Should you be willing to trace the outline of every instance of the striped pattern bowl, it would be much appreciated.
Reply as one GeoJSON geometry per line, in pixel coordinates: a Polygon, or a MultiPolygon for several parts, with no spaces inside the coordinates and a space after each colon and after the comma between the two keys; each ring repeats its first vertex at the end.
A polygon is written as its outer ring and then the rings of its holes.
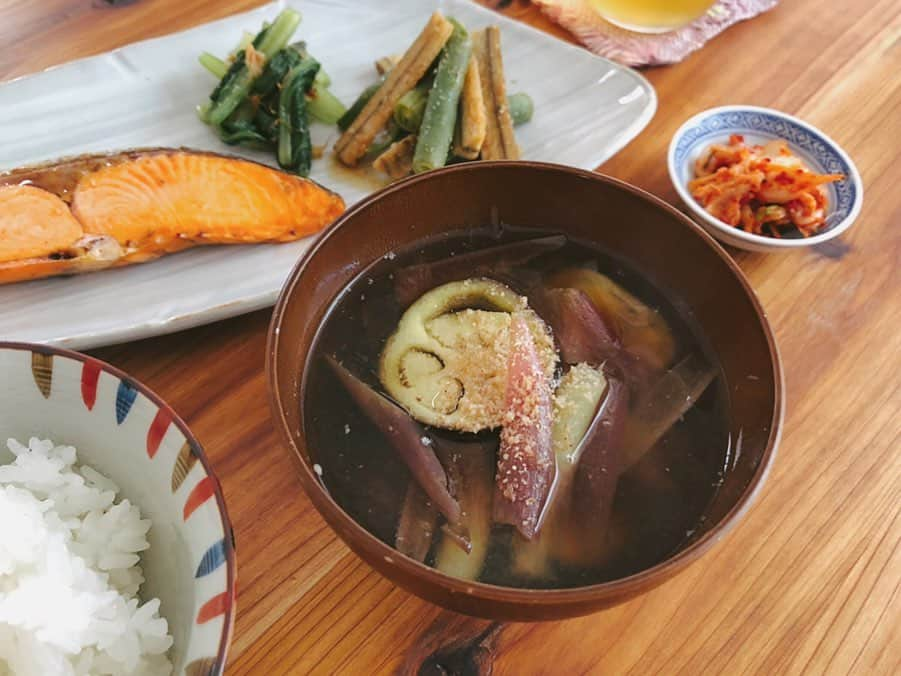
{"type": "MultiPolygon", "coordinates": [[[[141,556],[146,579],[141,595],[161,598],[160,614],[166,618],[175,641],[170,654],[177,675],[206,676],[222,674],[234,620],[236,564],[233,534],[220,487],[199,444],[185,425],[159,397],[117,369],[82,354],[38,345],[0,342],[0,436],[3,442],[9,437],[25,440],[34,436],[77,447],[79,460],[108,476],[120,487],[122,495],[138,505],[144,517],[151,519],[150,549],[141,556]]],[[[0,461],[9,461],[4,442],[0,443],[0,461]]]]}

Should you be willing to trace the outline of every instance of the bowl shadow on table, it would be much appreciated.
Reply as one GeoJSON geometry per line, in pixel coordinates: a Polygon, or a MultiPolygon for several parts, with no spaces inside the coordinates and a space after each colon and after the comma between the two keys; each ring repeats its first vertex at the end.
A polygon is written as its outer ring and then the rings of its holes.
{"type": "Polygon", "coordinates": [[[290,276],[274,313],[267,357],[273,412],[283,440],[295,457],[304,489],[331,527],[360,556],[389,579],[421,597],[455,611],[486,618],[509,620],[548,620],[581,615],[618,604],[652,588],[676,574],[725,535],[750,505],[774,456],[782,421],[782,372],[774,340],[759,303],[735,263],[700,228],[670,206],[640,190],[598,174],[552,165],[525,163],[484,163],[450,168],[404,181],[353,207],[317,241],[290,276]],[[389,252],[448,231],[499,223],[559,231],[574,239],[587,241],[631,263],[659,289],[667,290],[700,327],[722,365],[729,390],[732,454],[722,487],[706,510],[704,524],[689,543],[661,564],[627,578],[592,586],[561,590],[508,589],[450,578],[403,556],[365,531],[333,501],[314,473],[304,431],[303,381],[316,332],[334,298],[360,271],[389,252]]]}

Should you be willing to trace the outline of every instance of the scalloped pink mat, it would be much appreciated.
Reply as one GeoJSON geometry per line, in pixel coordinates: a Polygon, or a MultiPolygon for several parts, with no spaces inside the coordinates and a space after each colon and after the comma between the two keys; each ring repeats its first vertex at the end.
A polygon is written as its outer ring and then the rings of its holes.
{"type": "Polygon", "coordinates": [[[546,15],[569,31],[590,50],[599,55],[629,66],[660,65],[678,62],[702,46],[710,39],[737,22],[751,18],[774,7],[779,0],[720,0],[703,16],[694,22],[680,29],[663,34],[641,34],[628,31],[605,21],[591,6],[587,0],[533,0],[546,15]]]}

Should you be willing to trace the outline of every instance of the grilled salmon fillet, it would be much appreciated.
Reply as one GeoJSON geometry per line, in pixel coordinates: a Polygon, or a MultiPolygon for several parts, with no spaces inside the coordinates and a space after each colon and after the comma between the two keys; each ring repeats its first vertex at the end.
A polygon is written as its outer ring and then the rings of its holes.
{"type": "Polygon", "coordinates": [[[342,198],[313,182],[248,160],[189,150],[147,149],[108,155],[90,155],[0,174],[0,284],[57,275],[71,274],[146,261],[196,245],[292,241],[320,231],[344,210],[342,198]]]}

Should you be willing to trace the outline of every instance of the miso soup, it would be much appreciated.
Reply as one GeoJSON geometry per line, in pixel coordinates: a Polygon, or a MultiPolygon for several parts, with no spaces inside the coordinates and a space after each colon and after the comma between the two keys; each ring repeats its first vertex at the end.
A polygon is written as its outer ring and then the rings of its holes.
{"type": "Polygon", "coordinates": [[[599,249],[550,232],[488,227],[451,233],[387,255],[358,275],[334,302],[320,328],[309,358],[304,417],[311,455],[325,487],[346,512],[374,535],[403,553],[451,575],[497,585],[536,588],[576,587],[622,578],[659,563],[704,531],[705,511],[722,482],[728,444],[728,399],[720,367],[680,300],[653,284],[653,271],[643,273],[599,249]]]}

